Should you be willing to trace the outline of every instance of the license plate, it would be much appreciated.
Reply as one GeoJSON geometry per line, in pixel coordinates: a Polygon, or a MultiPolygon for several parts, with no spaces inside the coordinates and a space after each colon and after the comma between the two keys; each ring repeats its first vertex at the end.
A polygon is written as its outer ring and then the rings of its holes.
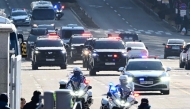
{"type": "Polygon", "coordinates": [[[105,65],[115,65],[115,63],[105,63],[105,65]]]}
{"type": "Polygon", "coordinates": [[[46,61],[55,61],[55,59],[46,59],[46,61]]]}
{"type": "Polygon", "coordinates": [[[153,81],[140,81],[140,84],[153,84],[153,81]]]}
{"type": "Polygon", "coordinates": [[[22,21],[17,21],[17,23],[22,23],[22,21]]]}
{"type": "Polygon", "coordinates": [[[179,46],[172,46],[172,49],[180,49],[179,46]]]}

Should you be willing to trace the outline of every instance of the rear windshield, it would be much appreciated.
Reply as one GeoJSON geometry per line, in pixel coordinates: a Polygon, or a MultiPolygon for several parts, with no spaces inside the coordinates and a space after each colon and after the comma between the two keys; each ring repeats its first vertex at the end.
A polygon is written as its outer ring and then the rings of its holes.
{"type": "Polygon", "coordinates": [[[38,40],[36,43],[36,47],[63,47],[63,42],[59,40],[38,40]]]}
{"type": "Polygon", "coordinates": [[[35,42],[38,36],[30,35],[28,39],[28,41],[30,41],[35,42]]]}
{"type": "Polygon", "coordinates": [[[169,39],[168,44],[184,44],[184,40],[170,40],[169,39]]]}
{"type": "Polygon", "coordinates": [[[123,41],[96,41],[94,47],[96,49],[125,49],[124,43],[121,42],[123,41]]]}
{"type": "Polygon", "coordinates": [[[126,47],[145,47],[144,44],[140,43],[126,43],[126,47]]]}
{"type": "Polygon", "coordinates": [[[40,35],[47,35],[48,33],[46,29],[32,29],[30,34],[39,36],[40,35]]]}
{"type": "Polygon", "coordinates": [[[70,37],[74,34],[83,34],[84,32],[84,30],[62,30],[62,39],[67,39],[72,38],[70,37]]]}
{"type": "Polygon", "coordinates": [[[48,30],[52,30],[56,29],[52,26],[38,26],[38,28],[47,28],[48,30]]]}
{"type": "Polygon", "coordinates": [[[54,9],[34,9],[32,12],[32,16],[33,20],[54,20],[55,16],[55,13],[54,9]]]}
{"type": "Polygon", "coordinates": [[[133,61],[129,62],[129,63],[126,68],[126,70],[164,70],[164,69],[161,62],[157,61],[133,61]]]}
{"type": "Polygon", "coordinates": [[[88,37],[74,37],[73,39],[72,37],[72,42],[70,43],[77,44],[85,43],[85,41],[86,41],[88,37]]]}

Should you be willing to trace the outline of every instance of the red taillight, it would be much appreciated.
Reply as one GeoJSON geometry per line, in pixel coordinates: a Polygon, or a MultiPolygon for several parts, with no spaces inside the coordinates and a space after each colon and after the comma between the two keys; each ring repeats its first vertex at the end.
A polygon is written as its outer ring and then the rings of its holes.
{"type": "Polygon", "coordinates": [[[84,82],[85,84],[89,84],[91,82],[89,80],[85,80],[84,82]]]}
{"type": "Polygon", "coordinates": [[[48,36],[48,38],[57,39],[61,37],[54,35],[50,35],[52,36],[48,36]]]}
{"type": "Polygon", "coordinates": [[[171,46],[166,46],[166,48],[171,48],[171,46]]]}
{"type": "Polygon", "coordinates": [[[122,38],[118,37],[110,37],[108,38],[119,39],[120,40],[122,38]]]}
{"type": "Polygon", "coordinates": [[[115,54],[112,56],[115,58],[119,57],[115,54]]]}
{"type": "Polygon", "coordinates": [[[134,97],[138,97],[140,95],[138,93],[134,93],[134,97]]]}
{"type": "Polygon", "coordinates": [[[64,7],[66,6],[62,6],[62,9],[66,8],[64,7]]]}
{"type": "Polygon", "coordinates": [[[82,36],[92,36],[92,34],[88,33],[83,33],[82,36]]]}

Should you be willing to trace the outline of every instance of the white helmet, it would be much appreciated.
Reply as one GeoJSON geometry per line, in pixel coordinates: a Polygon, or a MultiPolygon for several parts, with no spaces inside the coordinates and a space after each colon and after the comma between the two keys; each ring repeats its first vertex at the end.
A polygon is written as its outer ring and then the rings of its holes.
{"type": "Polygon", "coordinates": [[[81,71],[80,67],[75,67],[73,70],[73,72],[77,72],[75,71],[81,72],[81,71]]]}
{"type": "Polygon", "coordinates": [[[120,75],[120,78],[118,79],[123,80],[128,80],[128,75],[120,75]]]}
{"type": "Polygon", "coordinates": [[[119,79],[120,83],[120,85],[124,86],[128,84],[128,76],[126,75],[121,75],[119,79]]]}
{"type": "Polygon", "coordinates": [[[61,85],[66,85],[67,83],[67,81],[65,80],[60,80],[59,83],[61,85]]]}

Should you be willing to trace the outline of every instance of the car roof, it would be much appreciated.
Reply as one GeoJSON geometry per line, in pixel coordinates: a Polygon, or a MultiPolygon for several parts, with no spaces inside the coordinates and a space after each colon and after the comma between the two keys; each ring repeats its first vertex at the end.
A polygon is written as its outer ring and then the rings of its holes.
{"type": "Polygon", "coordinates": [[[53,26],[55,25],[47,24],[40,24],[38,25],[36,26],[53,26]]]}
{"type": "Polygon", "coordinates": [[[12,13],[17,12],[26,12],[26,10],[22,10],[21,9],[17,10],[13,10],[11,11],[12,13]]]}
{"type": "Polygon", "coordinates": [[[179,41],[177,40],[181,41],[184,41],[184,39],[168,39],[168,41],[174,40],[172,41],[179,41]]]}
{"type": "Polygon", "coordinates": [[[84,27],[80,26],[73,27],[63,26],[60,28],[63,30],[84,30],[84,27]]]}
{"type": "Polygon", "coordinates": [[[139,58],[137,59],[129,59],[128,63],[129,62],[142,61],[154,61],[161,62],[161,60],[157,59],[148,58],[148,59],[139,58]]]}
{"type": "Polygon", "coordinates": [[[47,38],[39,38],[36,40],[56,40],[63,41],[59,38],[55,39],[47,38]]]}
{"type": "Polygon", "coordinates": [[[88,38],[92,36],[86,36],[78,35],[74,36],[73,34],[72,38],[88,38]]]}
{"type": "Polygon", "coordinates": [[[135,42],[129,41],[131,42],[124,42],[127,44],[135,43],[138,44],[145,44],[142,42],[135,42]]]}

